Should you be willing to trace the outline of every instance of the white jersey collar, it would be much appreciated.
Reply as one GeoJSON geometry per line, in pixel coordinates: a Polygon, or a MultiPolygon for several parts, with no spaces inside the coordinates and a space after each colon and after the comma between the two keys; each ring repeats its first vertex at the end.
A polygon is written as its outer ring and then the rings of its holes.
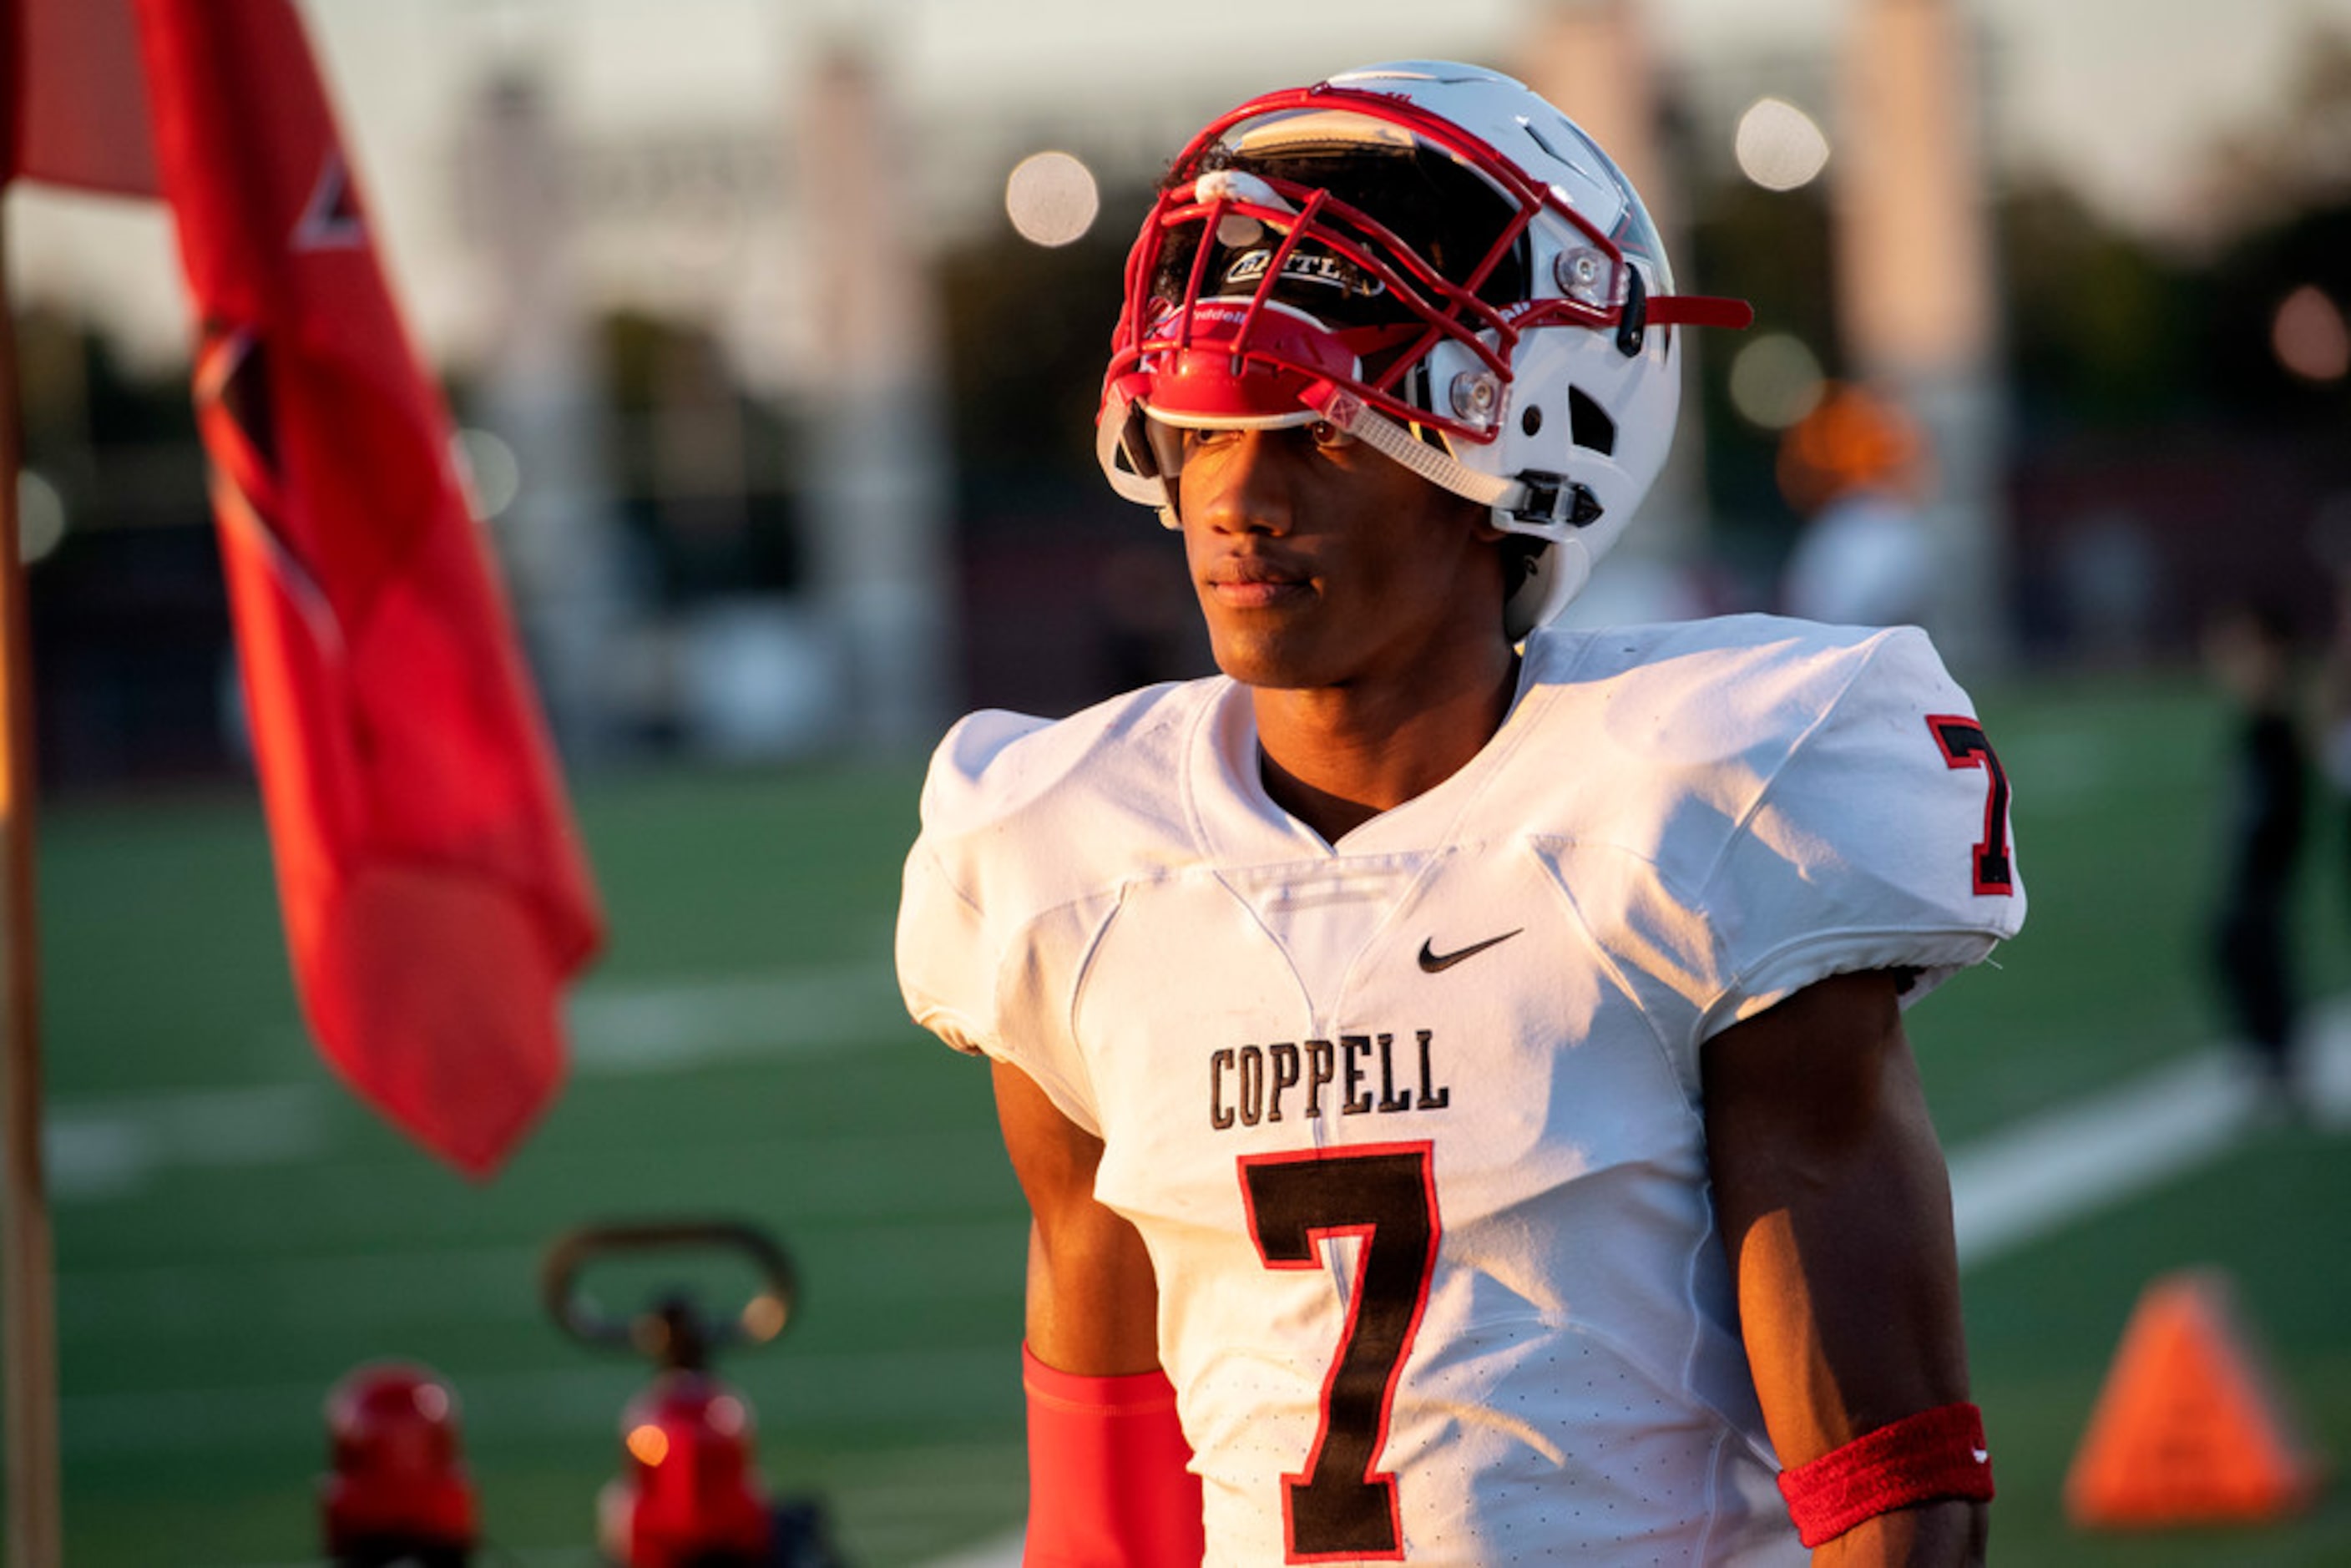
{"type": "Polygon", "coordinates": [[[1188,806],[1211,862],[1220,865],[1271,864],[1314,859],[1372,857],[1419,852],[1458,840],[1458,826],[1525,733],[1534,727],[1530,715],[1548,699],[1542,688],[1561,666],[1557,637],[1537,637],[1527,644],[1510,709],[1494,736],[1462,768],[1429,790],[1366,821],[1332,844],[1274,802],[1263,784],[1259,737],[1249,688],[1228,679],[1217,680],[1191,739],[1186,787],[1188,806]]]}

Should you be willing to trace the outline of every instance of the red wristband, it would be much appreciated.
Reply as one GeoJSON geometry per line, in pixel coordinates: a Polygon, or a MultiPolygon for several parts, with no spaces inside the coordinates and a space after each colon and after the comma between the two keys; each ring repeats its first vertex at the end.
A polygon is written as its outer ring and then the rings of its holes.
{"type": "Polygon", "coordinates": [[[1777,1480],[1804,1547],[1816,1548],[1871,1517],[1939,1499],[1991,1500],[1994,1487],[1980,1409],[1974,1404],[1954,1403],[1921,1412],[1866,1434],[1804,1465],[1783,1471],[1777,1480]]]}
{"type": "Polygon", "coordinates": [[[1023,1344],[1023,1379],[1028,1399],[1030,1502],[1023,1568],[1197,1568],[1205,1552],[1201,1483],[1187,1469],[1193,1456],[1181,1430],[1173,1387],[1163,1372],[1109,1377],[1072,1375],[1046,1366],[1023,1344]]]}

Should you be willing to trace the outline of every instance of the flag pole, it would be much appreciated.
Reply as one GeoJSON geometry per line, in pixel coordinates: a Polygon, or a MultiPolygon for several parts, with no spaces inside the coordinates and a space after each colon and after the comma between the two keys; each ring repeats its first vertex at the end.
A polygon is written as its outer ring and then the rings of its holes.
{"type": "MultiPolygon", "coordinates": [[[[0,1068],[0,1132],[5,1132],[0,1165],[0,1314],[5,1314],[4,1376],[8,1563],[14,1568],[57,1568],[62,1549],[53,1259],[43,1161],[37,932],[35,888],[35,779],[30,640],[18,516],[21,424],[13,309],[0,272],[0,1029],[5,1034],[5,1067],[0,1068]]],[[[5,201],[0,197],[0,257],[5,257],[5,201]]]]}

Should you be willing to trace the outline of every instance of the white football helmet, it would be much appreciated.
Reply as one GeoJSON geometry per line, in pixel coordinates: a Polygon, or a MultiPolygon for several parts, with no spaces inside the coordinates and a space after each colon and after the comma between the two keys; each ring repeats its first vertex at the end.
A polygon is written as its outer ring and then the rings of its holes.
{"type": "Polygon", "coordinates": [[[1256,99],[1213,120],[1178,156],[1127,260],[1125,295],[1098,417],[1098,458],[1120,495],[1157,507],[1172,528],[1180,444],[1161,428],[1272,427],[1327,421],[1445,489],[1490,507],[1498,528],[1545,541],[1511,592],[1505,621],[1513,639],[1558,614],[1624,528],[1666,461],[1680,392],[1676,325],[1746,326],[1752,315],[1743,302],[1676,294],[1664,250],[1640,199],[1611,160],[1571,120],[1517,80],[1482,68],[1436,61],[1377,65],[1256,99]]]}

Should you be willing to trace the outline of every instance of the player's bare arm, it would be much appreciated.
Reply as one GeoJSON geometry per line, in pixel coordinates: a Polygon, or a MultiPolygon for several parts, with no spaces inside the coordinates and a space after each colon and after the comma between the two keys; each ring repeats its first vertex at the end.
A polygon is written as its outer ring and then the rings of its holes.
{"type": "Polygon", "coordinates": [[[1092,1181],[1104,1148],[1101,1141],[1076,1125],[1018,1068],[1000,1063],[993,1067],[994,1090],[1007,1149],[1032,1214],[1027,1280],[1027,1333],[1029,1352],[1050,1367],[1085,1375],[1112,1376],[1151,1372],[1159,1365],[1155,1337],[1156,1288],[1148,1254],[1132,1225],[1094,1200],[1092,1181]]]}
{"type": "Polygon", "coordinates": [[[993,1079],[1008,1150],[1032,1211],[1023,1380],[1028,1396],[1030,1504],[1024,1561],[1037,1568],[1188,1568],[1202,1559],[1201,1497],[1167,1379],[1160,1374],[1155,1335],[1157,1293],[1151,1260],[1137,1231],[1092,1195],[1103,1143],[1068,1118],[1026,1072],[999,1061],[993,1079]]]}
{"type": "MultiPolygon", "coordinates": [[[[1709,1161],[1720,1223],[1736,1277],[1742,1331],[1771,1435],[1784,1465],[1801,1466],[1907,1416],[1968,1399],[1968,1380],[1948,1177],[1899,1016],[1896,978],[1874,973],[1833,977],[1713,1037],[1702,1055],[1709,1161]]],[[[1815,1552],[1816,1564],[1960,1564],[1983,1561],[1986,1505],[1947,1499],[1869,1518],[1815,1552]]]]}

